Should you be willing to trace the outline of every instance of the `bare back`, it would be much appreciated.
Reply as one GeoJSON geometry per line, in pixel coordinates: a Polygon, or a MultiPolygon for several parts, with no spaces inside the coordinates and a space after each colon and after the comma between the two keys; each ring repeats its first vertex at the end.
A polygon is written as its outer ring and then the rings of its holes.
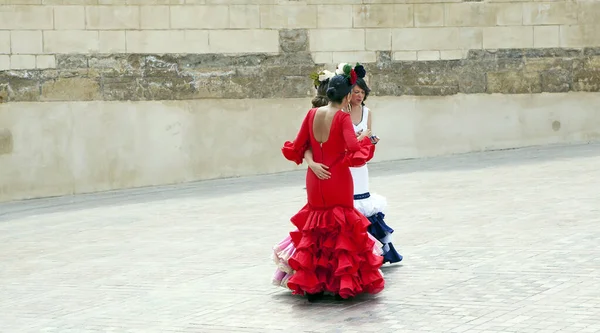
{"type": "Polygon", "coordinates": [[[334,117],[338,111],[337,109],[334,109],[328,106],[324,106],[317,109],[315,112],[313,123],[313,134],[316,141],[321,144],[328,142],[334,117]]]}

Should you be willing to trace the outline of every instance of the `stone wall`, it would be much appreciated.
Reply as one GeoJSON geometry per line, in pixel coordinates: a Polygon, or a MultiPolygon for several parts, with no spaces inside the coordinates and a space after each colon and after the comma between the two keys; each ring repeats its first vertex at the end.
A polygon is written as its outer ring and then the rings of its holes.
{"type": "Polygon", "coordinates": [[[0,3],[0,97],[4,101],[104,100],[158,100],[204,98],[241,98],[304,97],[313,93],[306,75],[319,65],[355,61],[366,62],[375,95],[444,95],[458,93],[522,93],[584,91],[598,91],[600,74],[600,2],[564,0],[552,1],[487,0],[479,1],[445,0],[403,0],[401,5],[389,0],[319,0],[293,1],[253,0],[5,0],[0,3]]]}
{"type": "Polygon", "coordinates": [[[383,160],[550,143],[579,142],[600,139],[600,97],[600,1],[550,0],[308,0],[302,1],[272,0],[0,0],[0,201],[27,198],[289,170],[295,168],[279,156],[278,144],[292,137],[314,91],[308,76],[313,70],[338,63],[360,61],[366,65],[373,96],[368,102],[374,111],[374,130],[385,139],[378,147],[377,160],[383,160]]]}
{"type": "Polygon", "coordinates": [[[378,51],[390,51],[394,60],[443,60],[464,58],[469,50],[485,49],[572,48],[600,46],[600,35],[596,33],[600,24],[600,3],[593,0],[478,0],[308,0],[304,1],[246,0],[1,0],[0,5],[0,69],[16,69],[51,68],[57,65],[56,54],[111,54],[115,53],[138,54],[172,53],[213,54],[278,53],[281,29],[307,29],[310,54],[316,63],[335,63],[343,61],[376,62],[378,51]]]}

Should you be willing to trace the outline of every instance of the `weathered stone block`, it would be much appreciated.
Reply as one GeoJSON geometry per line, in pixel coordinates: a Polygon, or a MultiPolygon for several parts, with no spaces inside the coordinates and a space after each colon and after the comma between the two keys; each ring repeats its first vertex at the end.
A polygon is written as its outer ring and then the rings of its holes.
{"type": "Polygon", "coordinates": [[[97,100],[100,96],[100,87],[98,81],[93,79],[80,77],[73,77],[69,78],[57,78],[59,79],[44,82],[41,86],[41,101],[86,101],[97,100]]]}
{"type": "Polygon", "coordinates": [[[542,49],[526,49],[522,52],[525,57],[530,58],[539,58],[554,57],[573,58],[582,57],[582,49],[556,48],[544,48],[542,49]]]}
{"type": "Polygon", "coordinates": [[[531,72],[559,71],[572,72],[573,66],[573,60],[566,58],[527,58],[525,62],[524,62],[526,71],[531,72]]]}
{"type": "Polygon", "coordinates": [[[12,153],[13,149],[13,140],[12,133],[7,129],[3,128],[1,129],[0,130],[0,155],[8,154],[12,153]]]}
{"type": "Polygon", "coordinates": [[[520,71],[505,71],[503,72],[495,72],[487,73],[487,92],[490,93],[516,94],[531,93],[538,93],[542,92],[540,74],[520,71]]]}
{"type": "Polygon", "coordinates": [[[73,68],[88,68],[88,57],[84,55],[57,55],[56,58],[57,68],[66,68],[64,69],[73,68]]]}
{"type": "Polygon", "coordinates": [[[487,92],[487,82],[486,73],[497,69],[497,65],[495,61],[488,59],[484,59],[477,62],[466,60],[461,61],[462,65],[458,71],[458,80],[459,91],[466,94],[483,93],[487,92]]]}
{"type": "Polygon", "coordinates": [[[400,73],[401,77],[400,79],[403,85],[412,86],[458,86],[457,81],[460,65],[460,61],[437,61],[433,62],[408,62],[403,65],[400,73]]]}
{"type": "MultiPolygon", "coordinates": [[[[170,76],[172,77],[150,77],[146,79],[144,83],[143,96],[145,100],[170,100],[174,99],[174,95],[176,90],[181,93],[192,90],[191,87],[192,80],[186,80],[186,78],[170,76]]],[[[188,95],[189,99],[192,95],[188,95]]]]}
{"type": "Polygon", "coordinates": [[[121,101],[135,101],[142,100],[145,88],[143,79],[138,77],[102,77],[101,81],[102,89],[102,95],[104,99],[110,101],[114,100],[121,101]]]}
{"type": "Polygon", "coordinates": [[[572,88],[573,80],[572,75],[572,71],[564,69],[551,69],[546,71],[541,72],[541,88],[543,92],[550,92],[554,93],[563,92],[569,92],[572,88]]]}
{"type": "Polygon", "coordinates": [[[583,56],[587,57],[600,56],[600,48],[584,48],[583,51],[583,56]]]}
{"type": "Polygon", "coordinates": [[[590,68],[589,63],[585,63],[576,67],[573,73],[573,90],[575,91],[600,92],[600,68],[596,68],[594,69],[590,68]]]}
{"type": "Polygon", "coordinates": [[[294,52],[309,52],[309,42],[308,31],[304,29],[297,29],[289,30],[283,29],[279,31],[279,40],[280,48],[281,52],[289,53],[294,52]]]}
{"type": "Polygon", "coordinates": [[[391,51],[378,51],[376,54],[377,58],[376,65],[378,68],[382,69],[386,66],[387,66],[391,65],[393,57],[391,51]]]}
{"type": "Polygon", "coordinates": [[[38,101],[40,97],[40,84],[36,74],[32,72],[31,76],[24,76],[20,77],[16,76],[4,76],[0,73],[0,85],[5,84],[8,97],[8,101],[17,102],[25,102],[38,101]]]}
{"type": "Polygon", "coordinates": [[[593,71],[595,72],[581,73],[574,78],[573,89],[575,91],[596,92],[600,91],[600,71],[593,71]]]}
{"type": "Polygon", "coordinates": [[[404,95],[404,91],[402,85],[396,80],[397,76],[393,74],[372,74],[370,80],[370,87],[373,92],[377,92],[377,95],[388,96],[399,96],[404,95]]]}

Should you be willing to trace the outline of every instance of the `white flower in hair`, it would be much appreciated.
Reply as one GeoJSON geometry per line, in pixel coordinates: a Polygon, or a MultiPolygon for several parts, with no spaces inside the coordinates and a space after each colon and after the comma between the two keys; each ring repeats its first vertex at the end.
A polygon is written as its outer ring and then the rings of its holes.
{"type": "Polygon", "coordinates": [[[340,63],[337,67],[335,73],[337,75],[342,75],[344,74],[343,69],[346,64],[347,66],[347,63],[340,63]]]}
{"type": "Polygon", "coordinates": [[[327,70],[323,70],[319,75],[319,76],[318,80],[321,82],[328,80],[326,79],[331,79],[335,74],[327,70]]]}

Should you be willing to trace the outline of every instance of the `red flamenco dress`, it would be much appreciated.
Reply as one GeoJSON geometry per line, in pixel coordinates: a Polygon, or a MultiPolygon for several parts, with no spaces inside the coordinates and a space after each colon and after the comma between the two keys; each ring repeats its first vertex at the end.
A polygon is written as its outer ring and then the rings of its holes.
{"type": "Polygon", "coordinates": [[[324,292],[336,294],[343,298],[348,298],[364,292],[374,294],[384,290],[384,280],[380,269],[383,258],[373,252],[374,242],[366,231],[371,222],[353,207],[353,181],[349,168],[363,165],[373,157],[375,147],[367,137],[358,142],[349,114],[339,110],[333,117],[328,140],[322,144],[316,141],[313,132],[313,126],[316,109],[311,109],[305,118],[294,142],[286,142],[281,150],[286,159],[301,165],[306,149],[312,148],[315,161],[329,166],[331,179],[321,180],[308,168],[306,182],[308,203],[290,220],[298,229],[289,233],[296,251],[287,263],[294,271],[287,284],[294,294],[316,294],[324,292]]]}

